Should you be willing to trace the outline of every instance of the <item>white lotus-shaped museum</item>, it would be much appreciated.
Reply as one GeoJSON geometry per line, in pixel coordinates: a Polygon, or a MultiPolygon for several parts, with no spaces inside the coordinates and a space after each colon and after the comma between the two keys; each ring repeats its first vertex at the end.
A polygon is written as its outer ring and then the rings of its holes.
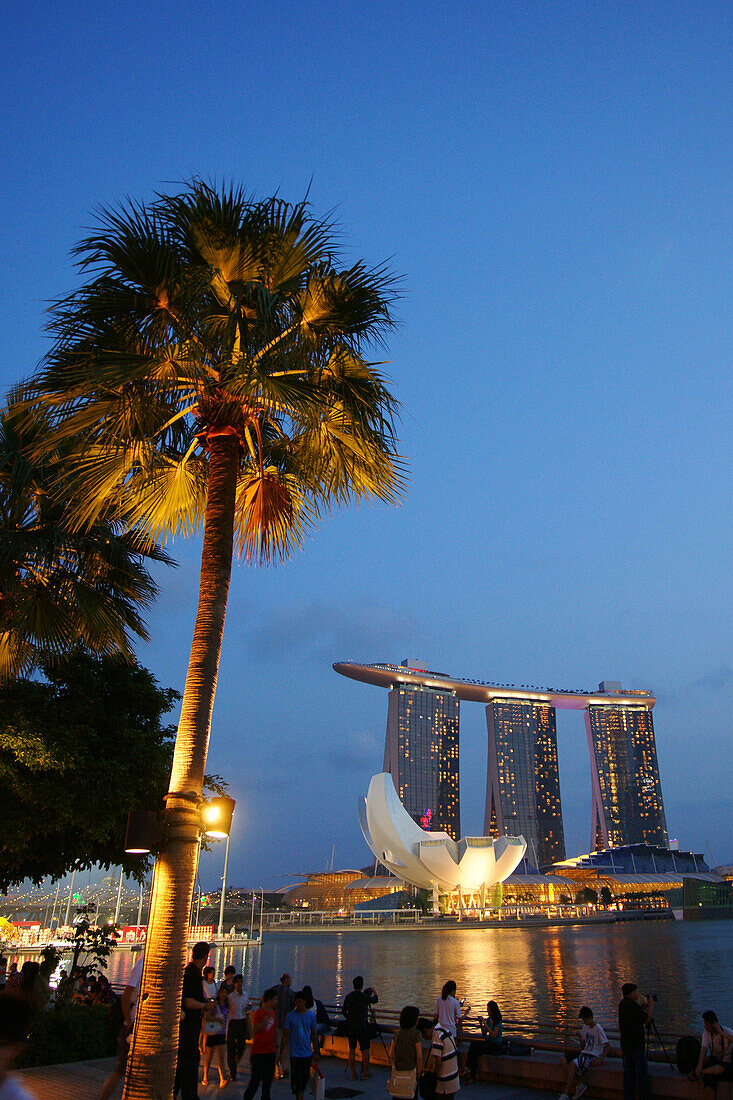
{"type": "Polygon", "coordinates": [[[456,842],[444,831],[425,831],[413,820],[400,801],[391,774],[384,772],[372,777],[366,798],[360,803],[360,823],[366,842],[378,860],[401,880],[420,888],[437,890],[442,894],[454,892],[476,893],[503,881],[512,874],[525,854],[526,843],[523,837],[465,837],[456,842]]]}

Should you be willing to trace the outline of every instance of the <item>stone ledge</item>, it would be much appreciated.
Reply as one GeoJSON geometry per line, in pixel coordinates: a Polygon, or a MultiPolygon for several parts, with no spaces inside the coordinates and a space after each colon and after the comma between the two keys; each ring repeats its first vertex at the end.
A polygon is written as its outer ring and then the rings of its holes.
{"type": "MultiPolygon", "coordinates": [[[[567,1077],[567,1064],[561,1056],[538,1051],[531,1057],[483,1056],[478,1060],[477,1075],[480,1080],[503,1085],[561,1092],[567,1077]]],[[[702,1100],[703,1090],[699,1083],[690,1081],[666,1065],[651,1063],[649,1067],[652,1095],[667,1100],[702,1100]]],[[[623,1073],[620,1059],[610,1058],[604,1065],[593,1071],[589,1081],[593,1096],[599,1100],[623,1100],[623,1073]]],[[[341,1059],[348,1058],[348,1042],[345,1036],[326,1035],[322,1055],[341,1059]]],[[[384,1047],[388,1050],[393,1036],[384,1034],[384,1045],[379,1037],[372,1039],[370,1051],[372,1064],[387,1066],[389,1061],[384,1047]]],[[[718,1085],[717,1100],[733,1100],[733,1082],[722,1082],[718,1085]]]]}

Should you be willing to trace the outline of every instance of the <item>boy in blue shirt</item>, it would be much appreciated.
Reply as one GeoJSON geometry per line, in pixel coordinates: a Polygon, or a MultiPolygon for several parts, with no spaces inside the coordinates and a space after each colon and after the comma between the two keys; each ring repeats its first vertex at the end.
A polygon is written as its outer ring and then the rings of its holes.
{"type": "MultiPolygon", "coordinates": [[[[307,1009],[304,994],[298,991],[294,998],[294,1009],[285,1017],[284,1030],[289,1039],[291,1072],[291,1090],[297,1100],[303,1100],[303,1095],[309,1079],[311,1064],[317,1065],[319,1052],[315,1013],[307,1009]]],[[[281,1048],[281,1058],[284,1053],[285,1039],[284,1036],[281,1048]]]]}

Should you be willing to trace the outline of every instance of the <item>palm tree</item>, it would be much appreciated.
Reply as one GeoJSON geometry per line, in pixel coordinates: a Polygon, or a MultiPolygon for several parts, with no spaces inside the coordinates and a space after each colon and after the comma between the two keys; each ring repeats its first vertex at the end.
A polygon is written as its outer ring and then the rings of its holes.
{"type": "Polygon", "coordinates": [[[149,639],[140,612],[152,603],[158,589],[144,566],[143,557],[173,563],[154,545],[141,542],[120,516],[103,515],[81,530],[68,522],[63,499],[63,458],[59,453],[34,461],[33,453],[50,428],[41,408],[29,420],[24,411],[22,390],[11,392],[6,406],[0,412],[0,682],[30,674],[42,664],[46,667],[64,654],[81,646],[88,651],[104,654],[119,653],[132,660],[132,636],[149,639]]]}
{"type": "Polygon", "coordinates": [[[239,189],[215,189],[195,180],[182,194],[102,212],[98,231],[77,247],[77,259],[90,281],[52,310],[54,348],[35,382],[36,399],[53,423],[46,446],[58,447],[75,440],[75,473],[68,504],[77,524],[85,527],[110,507],[129,517],[137,537],[156,542],[203,528],[199,599],[167,803],[167,841],[157,860],[140,1004],[124,1097],[171,1096],[182,976],[195,868],[200,802],[234,551],[263,563],[290,555],[326,508],[364,497],[396,502],[404,486],[394,432],[395,403],[376,365],[365,358],[366,348],[382,341],[391,325],[394,280],[386,269],[340,262],[332,224],[314,219],[305,203],[292,206],[277,199],[258,202],[239,189]]]}

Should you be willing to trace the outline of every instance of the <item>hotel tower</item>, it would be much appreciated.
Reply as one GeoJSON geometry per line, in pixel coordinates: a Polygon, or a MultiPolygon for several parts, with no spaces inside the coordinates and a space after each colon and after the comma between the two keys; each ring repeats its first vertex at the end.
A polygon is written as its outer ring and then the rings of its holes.
{"type": "Polygon", "coordinates": [[[540,869],[566,858],[559,778],[555,708],[544,702],[511,698],[496,698],[486,708],[488,735],[488,760],[484,835],[497,837],[501,835],[524,836],[527,843],[527,861],[540,869]]]}
{"type": "MultiPolygon", "coordinates": [[[[388,712],[383,769],[392,775],[400,800],[415,821],[430,830],[443,830],[456,841],[460,836],[459,766],[459,701],[455,693],[420,684],[411,684],[395,681],[389,692],[388,712]]],[[[402,671],[409,666],[407,661],[399,666],[402,671]]]]}
{"type": "MultiPolygon", "coordinates": [[[[592,786],[592,847],[597,850],[639,843],[668,847],[668,837],[661,788],[651,707],[641,701],[636,705],[614,706],[592,703],[586,708],[585,719],[591,762],[592,786]]],[[[620,690],[620,684],[603,682],[601,688],[620,690]]]]}

